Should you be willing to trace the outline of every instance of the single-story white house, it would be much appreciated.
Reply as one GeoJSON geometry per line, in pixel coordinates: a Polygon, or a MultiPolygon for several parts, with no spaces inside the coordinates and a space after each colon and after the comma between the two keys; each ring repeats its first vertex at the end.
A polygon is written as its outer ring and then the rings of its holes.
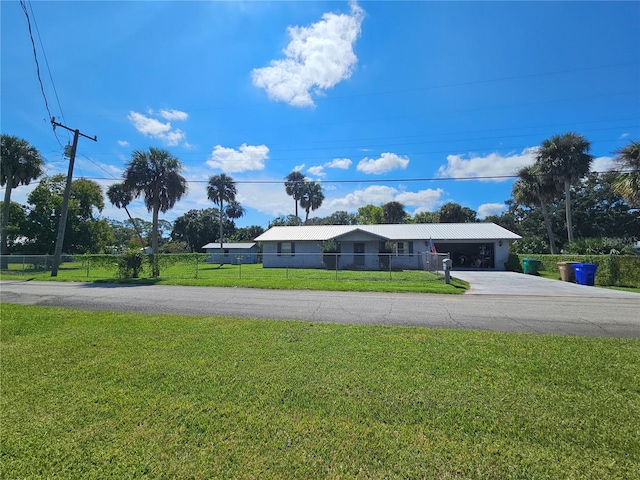
{"type": "Polygon", "coordinates": [[[318,268],[334,268],[328,265],[331,255],[323,254],[323,246],[331,241],[339,247],[339,255],[333,254],[338,260],[337,269],[387,269],[390,260],[393,268],[414,269],[424,269],[429,253],[448,253],[455,269],[482,268],[503,270],[509,254],[509,242],[522,237],[494,223],[431,223],[424,224],[349,225],[289,226],[272,227],[254,240],[262,243],[263,267],[318,268]]]}
{"type": "Polygon", "coordinates": [[[222,256],[220,242],[216,243],[208,243],[202,247],[206,253],[212,254],[205,262],[212,263],[239,264],[258,263],[258,246],[256,242],[240,243],[222,243],[222,256]]]}

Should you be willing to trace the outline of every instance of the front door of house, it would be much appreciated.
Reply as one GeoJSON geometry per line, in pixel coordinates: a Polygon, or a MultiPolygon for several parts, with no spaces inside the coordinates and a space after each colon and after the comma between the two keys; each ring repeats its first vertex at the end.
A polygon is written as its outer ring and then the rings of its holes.
{"type": "Polygon", "coordinates": [[[354,264],[357,266],[364,266],[365,262],[364,254],[365,252],[365,244],[361,242],[356,242],[358,243],[354,243],[354,264]]]}

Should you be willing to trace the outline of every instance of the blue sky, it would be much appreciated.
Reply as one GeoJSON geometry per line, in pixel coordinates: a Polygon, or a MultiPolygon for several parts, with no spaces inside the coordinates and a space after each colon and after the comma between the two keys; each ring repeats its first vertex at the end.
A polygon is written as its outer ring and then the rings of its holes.
{"type": "MultiPolygon", "coordinates": [[[[533,161],[534,148],[553,134],[576,131],[591,140],[595,171],[608,170],[614,150],[640,138],[640,2],[154,2],[45,1],[25,3],[33,31],[42,82],[51,114],[60,122],[99,140],[80,139],[73,178],[93,178],[105,188],[119,180],[133,149],[165,148],[183,161],[190,193],[163,217],[170,221],[190,210],[214,207],[205,195],[208,177],[225,172],[237,182],[239,200],[248,212],[236,225],[267,225],[274,216],[294,214],[294,202],[285,192],[282,179],[294,169],[323,184],[326,201],[312,216],[326,216],[337,210],[357,211],[362,205],[401,201],[409,213],[435,210],[450,200],[479,211],[480,217],[503,210],[514,180],[501,178],[468,178],[508,176],[533,161]]],[[[38,79],[26,16],[19,1],[1,1],[1,131],[29,140],[45,156],[48,174],[66,173],[68,164],[62,152],[72,135],[60,128],[54,136],[38,79]]],[[[127,214],[108,205],[101,215],[123,221],[127,214]]],[[[141,201],[131,205],[132,215],[151,220],[141,201]]],[[[24,202],[33,185],[14,190],[13,201],[24,202]]]]}

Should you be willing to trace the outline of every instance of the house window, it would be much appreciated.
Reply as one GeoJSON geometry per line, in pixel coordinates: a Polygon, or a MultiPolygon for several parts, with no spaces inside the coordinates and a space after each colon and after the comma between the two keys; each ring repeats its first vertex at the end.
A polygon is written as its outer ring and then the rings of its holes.
{"type": "Polygon", "coordinates": [[[414,242],[411,241],[407,242],[397,242],[396,245],[396,255],[400,256],[401,255],[412,255],[413,253],[413,243],[414,242]]]}
{"type": "Polygon", "coordinates": [[[294,256],[295,254],[295,243],[293,242],[278,242],[277,247],[277,252],[278,256],[294,256]]]}

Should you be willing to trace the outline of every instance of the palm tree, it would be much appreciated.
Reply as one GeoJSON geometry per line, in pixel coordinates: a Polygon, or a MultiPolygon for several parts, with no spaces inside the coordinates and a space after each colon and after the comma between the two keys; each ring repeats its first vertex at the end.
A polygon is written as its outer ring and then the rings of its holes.
{"type": "Polygon", "coordinates": [[[235,183],[231,177],[223,173],[223,174],[213,176],[209,178],[207,189],[208,198],[219,207],[219,225],[220,255],[220,263],[222,266],[223,260],[223,221],[224,203],[225,201],[229,203],[235,202],[235,198],[237,191],[235,183]]]}
{"type": "Polygon", "coordinates": [[[550,250],[551,254],[556,254],[556,250],[555,241],[547,206],[547,203],[552,202],[556,194],[556,186],[550,177],[539,174],[539,165],[535,164],[533,166],[525,167],[519,170],[517,174],[519,178],[514,184],[512,188],[512,196],[517,203],[530,207],[540,205],[549,241],[550,250]]]}
{"type": "Polygon", "coordinates": [[[640,208],[640,141],[632,141],[630,144],[615,151],[617,155],[615,160],[620,170],[632,170],[629,172],[619,172],[616,178],[613,182],[613,187],[616,192],[623,197],[628,204],[634,208],[640,208]]]}
{"type": "Polygon", "coordinates": [[[179,159],[167,151],[151,147],[148,152],[135,149],[124,173],[124,189],[131,192],[131,198],[136,198],[143,194],[146,207],[152,214],[151,246],[153,251],[152,264],[153,277],[159,277],[159,265],[157,259],[158,249],[158,220],[159,212],[165,213],[177,203],[187,191],[186,179],[180,175],[183,167],[179,159]]]}
{"type": "Polygon", "coordinates": [[[132,224],[139,239],[142,248],[145,244],[141,234],[136,223],[132,217],[127,207],[133,200],[133,195],[131,191],[127,189],[123,183],[118,183],[110,186],[107,191],[107,196],[112,204],[117,208],[124,208],[132,224]]]}
{"type": "MultiPolygon", "coordinates": [[[[39,151],[27,141],[18,137],[2,134],[1,139],[0,167],[0,185],[5,187],[5,192],[0,225],[0,253],[5,256],[8,252],[7,243],[7,228],[9,221],[12,189],[20,185],[26,185],[43,174],[44,161],[39,151]]],[[[2,259],[4,269],[6,259],[2,259]]]]}
{"type": "Polygon", "coordinates": [[[565,199],[566,223],[569,243],[573,242],[573,227],[571,213],[570,187],[589,172],[593,156],[588,154],[591,145],[589,141],[581,135],[571,132],[561,135],[555,135],[543,141],[537,153],[537,161],[540,165],[541,173],[550,175],[556,183],[558,191],[564,191],[565,199]]]}
{"type": "Polygon", "coordinates": [[[306,210],[305,224],[308,220],[310,210],[317,210],[322,204],[325,198],[324,194],[323,194],[321,185],[315,182],[309,181],[305,181],[303,184],[303,189],[300,201],[300,206],[306,210]]]}
{"type": "Polygon", "coordinates": [[[292,196],[295,202],[295,215],[298,216],[298,201],[301,200],[304,189],[305,177],[301,172],[297,171],[293,171],[286,176],[285,187],[287,195],[292,196]]]}

